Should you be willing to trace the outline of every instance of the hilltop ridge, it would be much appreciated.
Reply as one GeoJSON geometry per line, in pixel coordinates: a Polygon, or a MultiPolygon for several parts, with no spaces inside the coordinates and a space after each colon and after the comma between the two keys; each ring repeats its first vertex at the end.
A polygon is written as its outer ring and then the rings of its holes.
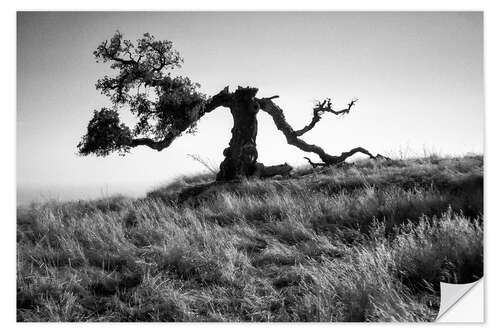
{"type": "Polygon", "coordinates": [[[472,155],[458,158],[429,157],[416,159],[383,161],[365,160],[339,168],[299,169],[289,177],[263,180],[251,179],[240,182],[214,182],[214,175],[208,174],[181,179],[150,192],[145,198],[135,199],[120,196],[90,201],[56,202],[18,207],[17,227],[17,315],[19,321],[428,321],[434,319],[439,309],[439,282],[466,283],[477,280],[483,273],[483,156],[472,155]]]}

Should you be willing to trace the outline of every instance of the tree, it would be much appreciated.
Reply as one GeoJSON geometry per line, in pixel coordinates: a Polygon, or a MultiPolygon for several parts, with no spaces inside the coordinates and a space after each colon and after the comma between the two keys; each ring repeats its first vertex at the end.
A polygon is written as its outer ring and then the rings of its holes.
{"type": "Polygon", "coordinates": [[[286,164],[268,167],[257,162],[258,154],[256,144],[257,126],[257,114],[261,109],[271,115],[277,127],[285,136],[288,143],[304,151],[317,154],[323,162],[318,165],[329,165],[341,163],[357,152],[363,153],[372,158],[376,158],[365,149],[359,147],[337,156],[328,155],[321,147],[307,143],[299,137],[311,130],[320,120],[322,115],[326,112],[338,115],[349,113],[356,101],[352,100],[344,110],[337,111],[333,110],[331,100],[327,99],[317,104],[313,110],[313,117],[310,123],[296,132],[287,122],[283,112],[273,101],[277,96],[266,98],[256,98],[258,89],[251,87],[239,87],[231,93],[228,86],[209,98],[197,90],[201,87],[186,77],[172,75],[173,70],[181,67],[183,60],[170,41],[159,41],[147,32],[135,43],[125,39],[120,32],[116,32],[111,39],[101,43],[94,52],[97,62],[110,63],[110,68],[116,71],[114,76],[105,76],[97,81],[96,88],[110,99],[113,107],[96,110],[87,127],[87,132],[78,145],[78,150],[81,155],[94,154],[98,156],[105,156],[113,152],[126,155],[133,147],[144,146],[160,151],[170,146],[174,140],[186,132],[193,133],[200,118],[220,107],[229,108],[234,120],[231,139],[228,147],[223,151],[224,158],[217,176],[217,180],[230,180],[242,177],[259,176],[264,177],[287,173],[292,169],[286,164]],[[118,111],[128,108],[137,121],[132,129],[120,120],[118,111]]]}

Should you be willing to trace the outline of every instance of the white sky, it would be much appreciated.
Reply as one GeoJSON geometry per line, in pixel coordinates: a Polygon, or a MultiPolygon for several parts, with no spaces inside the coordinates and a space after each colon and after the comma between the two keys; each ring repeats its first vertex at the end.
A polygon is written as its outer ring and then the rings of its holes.
{"type": "MultiPolygon", "coordinates": [[[[304,137],[309,142],[319,144],[332,155],[361,145],[375,153],[392,154],[402,151],[422,154],[424,150],[445,154],[460,154],[483,151],[484,104],[483,99],[483,19],[481,13],[347,13],[190,13],[22,13],[18,15],[17,150],[17,178],[19,186],[71,186],[115,184],[158,184],[176,176],[205,170],[186,154],[196,154],[218,167],[223,157],[222,152],[229,142],[232,122],[228,109],[219,108],[201,120],[197,134],[183,136],[162,152],[139,147],[125,157],[114,155],[104,158],[76,156],[76,147],[94,110],[110,103],[94,89],[95,81],[109,70],[107,65],[95,63],[92,52],[101,41],[109,38],[117,28],[129,39],[138,39],[143,32],[150,32],[158,38],[172,40],[186,62],[181,72],[202,85],[201,90],[208,95],[216,93],[225,86],[250,85],[260,88],[259,96],[281,95],[276,102],[283,108],[290,123],[297,129],[310,121],[314,100],[330,96],[340,109],[354,96],[360,100],[349,116],[341,118],[326,114],[318,125],[304,137]]],[[[288,163],[296,165],[304,163],[303,156],[317,158],[288,145],[268,115],[260,112],[258,137],[259,161],[267,164],[288,163]]]]}

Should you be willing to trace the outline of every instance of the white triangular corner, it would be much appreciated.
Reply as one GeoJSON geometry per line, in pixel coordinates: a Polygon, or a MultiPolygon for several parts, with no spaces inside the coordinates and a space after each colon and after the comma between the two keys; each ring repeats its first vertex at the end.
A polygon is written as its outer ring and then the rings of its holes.
{"type": "Polygon", "coordinates": [[[484,319],[483,312],[484,286],[483,279],[480,279],[472,283],[464,284],[456,284],[440,283],[441,292],[440,299],[440,309],[435,321],[442,322],[483,322],[484,319]],[[469,293],[473,287],[474,289],[474,293],[469,293]]]}

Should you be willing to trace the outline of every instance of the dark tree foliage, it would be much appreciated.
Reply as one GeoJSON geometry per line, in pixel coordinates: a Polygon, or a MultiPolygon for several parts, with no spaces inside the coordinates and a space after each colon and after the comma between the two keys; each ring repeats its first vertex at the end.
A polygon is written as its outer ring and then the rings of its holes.
{"type": "Polygon", "coordinates": [[[109,108],[103,108],[99,111],[95,110],[93,118],[90,121],[87,127],[87,133],[78,145],[79,152],[83,155],[87,155],[93,153],[99,156],[106,156],[112,151],[116,151],[122,154],[127,153],[130,148],[128,144],[131,142],[132,136],[130,129],[127,126],[120,122],[119,116],[117,111],[109,108]]]}
{"type": "Polygon", "coordinates": [[[113,108],[104,108],[94,111],[94,115],[87,128],[87,133],[77,147],[82,155],[94,154],[104,156],[112,152],[126,153],[133,147],[144,145],[157,150],[167,147],[173,139],[186,130],[192,131],[205,106],[206,97],[198,91],[199,85],[186,77],[172,75],[171,71],[181,67],[183,60],[170,41],[156,41],[152,35],[147,33],[135,43],[124,39],[121,33],[117,32],[111,39],[100,44],[93,54],[98,62],[111,62],[110,67],[118,72],[113,76],[105,76],[97,81],[96,88],[111,100],[113,108]],[[132,129],[120,122],[118,112],[121,108],[127,108],[138,120],[132,129]]]}
{"type": "Polygon", "coordinates": [[[78,150],[81,155],[94,154],[98,156],[105,156],[113,152],[124,154],[129,152],[132,147],[145,146],[160,151],[168,147],[178,137],[186,132],[193,132],[197,122],[201,117],[219,107],[229,108],[234,120],[231,139],[228,146],[223,152],[225,159],[221,164],[217,180],[228,180],[251,176],[268,177],[278,174],[287,175],[292,168],[286,164],[267,167],[257,162],[258,154],[256,145],[257,125],[257,113],[262,110],[271,115],[277,127],[285,136],[288,143],[304,151],[317,154],[324,163],[315,163],[309,160],[313,166],[334,165],[342,163],[349,157],[358,152],[376,158],[364,148],[358,147],[337,156],[328,155],[321,147],[307,143],[299,137],[311,130],[320,120],[324,113],[343,115],[350,112],[356,101],[351,101],[346,109],[335,111],[330,98],[318,103],[313,110],[313,117],[310,123],[300,130],[294,130],[286,121],[283,111],[272,100],[279,97],[257,98],[258,89],[251,87],[240,87],[231,93],[228,87],[209,98],[198,91],[200,85],[185,77],[172,75],[173,71],[181,67],[183,60],[173,46],[172,42],[166,40],[160,41],[147,33],[134,43],[123,38],[121,32],[116,32],[112,38],[101,43],[94,52],[97,62],[108,63],[115,72],[113,76],[105,76],[97,81],[96,88],[111,100],[112,106],[95,111],[87,127],[87,132],[78,145],[78,150]],[[135,125],[131,128],[120,120],[118,110],[129,110],[136,120],[135,125]]]}

